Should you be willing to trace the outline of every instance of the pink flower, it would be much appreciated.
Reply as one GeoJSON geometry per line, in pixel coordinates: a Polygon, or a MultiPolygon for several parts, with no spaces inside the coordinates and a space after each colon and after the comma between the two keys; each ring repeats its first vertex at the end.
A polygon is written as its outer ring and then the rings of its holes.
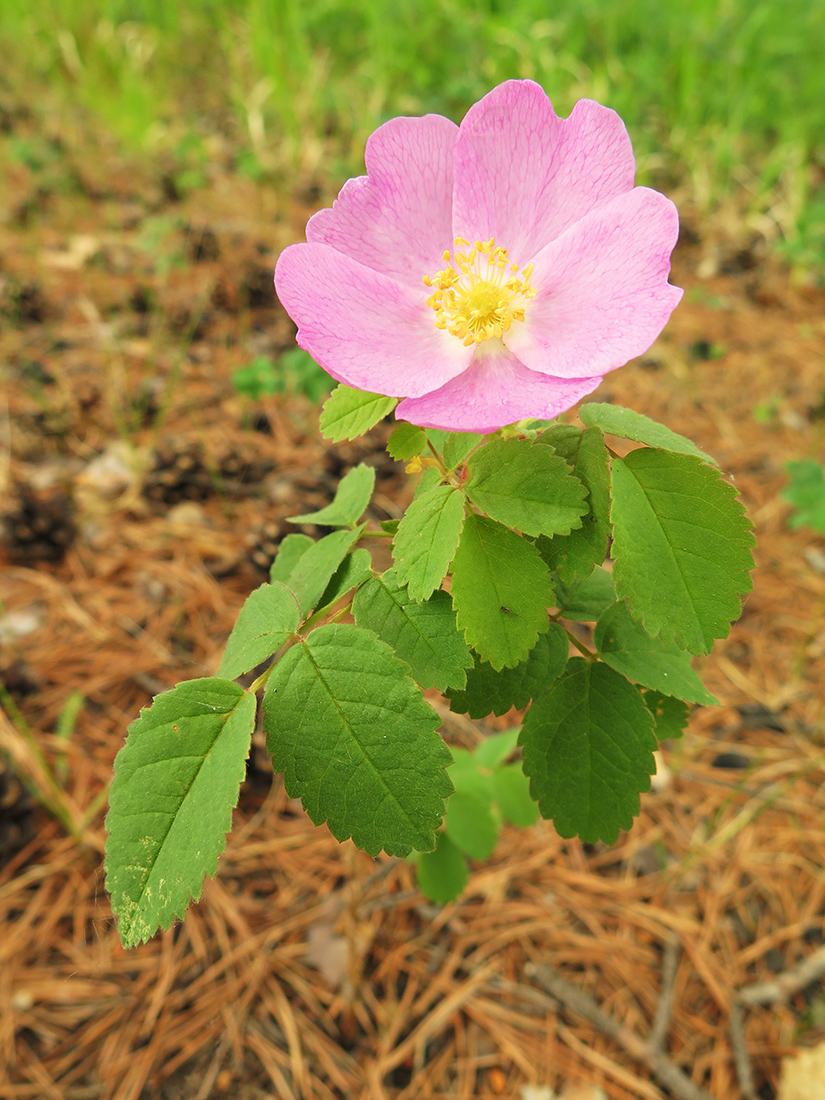
{"type": "Polygon", "coordinates": [[[558,118],[542,88],[532,81],[507,81],[470,108],[460,127],[438,115],[393,118],[371,135],[366,148],[367,175],[347,181],[333,207],[313,215],[306,228],[307,243],[290,246],[279,257],[275,275],[277,295],[298,326],[298,342],[331,376],[353,387],[402,398],[395,416],[423,426],[486,433],[522,418],[553,418],[596,389],[603,375],[648,350],[683,294],[667,282],[671,253],[679,233],[674,204],[655,190],[634,186],[635,163],[626,129],[616,113],[590,100],[580,100],[567,120],[558,118]]]}

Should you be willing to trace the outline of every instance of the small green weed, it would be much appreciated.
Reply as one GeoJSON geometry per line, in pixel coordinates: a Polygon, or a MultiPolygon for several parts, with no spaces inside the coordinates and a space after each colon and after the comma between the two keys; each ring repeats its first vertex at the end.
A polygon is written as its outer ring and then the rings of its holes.
{"type": "Polygon", "coordinates": [[[793,506],[794,510],[789,517],[788,522],[790,528],[809,527],[820,533],[825,533],[825,470],[822,465],[812,460],[788,461],[785,468],[791,479],[790,483],[782,492],[781,496],[793,506]]]}
{"type": "Polygon", "coordinates": [[[235,371],[232,380],[235,391],[257,401],[263,396],[279,393],[292,395],[301,394],[314,403],[320,402],[330,391],[334,384],[332,379],[303,349],[295,348],[283,354],[276,360],[266,356],[259,356],[248,365],[235,371]]]}

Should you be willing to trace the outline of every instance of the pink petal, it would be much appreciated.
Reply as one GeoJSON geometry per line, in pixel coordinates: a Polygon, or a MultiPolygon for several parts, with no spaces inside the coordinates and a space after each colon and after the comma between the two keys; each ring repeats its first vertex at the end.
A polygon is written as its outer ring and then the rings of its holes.
{"type": "Polygon", "coordinates": [[[600,375],[621,366],[649,348],[663,328],[684,291],[667,283],[671,253],[678,235],[678,214],[672,202],[657,192],[640,186],[590,213],[536,256],[532,282],[538,293],[527,308],[525,322],[514,325],[503,337],[508,348],[531,370],[565,378],[600,375]]]}
{"type": "Polygon", "coordinates": [[[359,263],[324,244],[296,244],[285,249],[279,257],[275,274],[276,290],[281,303],[298,326],[297,342],[334,378],[354,387],[391,396],[419,396],[439,387],[466,369],[474,353],[448,332],[435,328],[433,311],[425,305],[426,288],[414,289],[359,263]]]}
{"type": "Polygon", "coordinates": [[[546,245],[587,213],[634,186],[635,166],[631,144],[623,123],[615,112],[590,100],[580,100],[567,120],[559,119],[543,89],[535,82],[510,80],[498,86],[469,110],[462,123],[454,151],[455,167],[453,226],[455,235],[469,240],[495,238],[496,243],[508,250],[510,260],[524,266],[546,245]]]}
{"type": "Polygon", "coordinates": [[[347,181],[331,209],[321,210],[310,219],[306,232],[308,242],[326,244],[367,266],[407,284],[420,288],[424,274],[433,275],[444,267],[442,253],[453,245],[452,225],[453,147],[459,130],[453,122],[436,114],[417,118],[400,117],[387,122],[372,134],[366,145],[365,159],[368,175],[347,181]]]}
{"type": "Polygon", "coordinates": [[[570,408],[599,385],[601,378],[559,379],[527,370],[497,339],[493,338],[477,346],[475,358],[467,370],[433,392],[402,401],[395,410],[396,417],[424,427],[485,434],[524,418],[551,419],[570,408]]]}

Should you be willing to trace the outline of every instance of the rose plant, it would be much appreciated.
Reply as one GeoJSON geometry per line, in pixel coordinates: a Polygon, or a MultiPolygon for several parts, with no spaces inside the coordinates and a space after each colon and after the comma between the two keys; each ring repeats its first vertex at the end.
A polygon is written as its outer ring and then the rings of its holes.
{"type": "Polygon", "coordinates": [[[347,182],[333,206],[309,220],[306,241],[282,252],[275,275],[277,295],[298,326],[297,343],[340,383],[321,411],[321,431],[332,441],[356,438],[392,412],[398,422],[387,448],[419,480],[404,518],[371,529],[362,519],[374,487],[374,470],[362,463],[344,477],[330,506],[294,520],[332,529],[317,541],[296,533],[284,538],[269,581],[253,592],[241,610],[216,676],[183,683],[157,697],[137,718],[116,761],[107,824],[106,881],[124,945],[135,945],[181,916],[217,866],[245,770],[260,693],[268,749],[291,797],[300,797],[311,819],[369,852],[414,857],[423,891],[439,902],[457,896],[466,881],[465,857],[486,858],[503,820],[527,826],[541,813],[564,836],[611,843],[631,824],[650,782],[658,740],[680,736],[692,704],[715,704],[690,663],[728,633],[751,583],[753,534],[734,489],[692,441],[632,410],[593,401],[578,409],[582,427],[555,419],[597,388],[603,375],[650,348],[682,295],[667,279],[679,223],[674,205],[658,192],[634,185],[635,165],[628,135],[617,114],[587,99],[561,120],[538,84],[512,80],[489,92],[457,126],[441,116],[393,119],[374,132],[366,147],[367,175],[347,182]],[[452,710],[476,718],[527,708],[521,728],[488,739],[472,754],[444,744],[440,719],[423,693],[443,693],[452,710]],[[379,573],[365,544],[377,538],[391,539],[393,566],[379,573]],[[642,445],[621,457],[610,449],[604,434],[642,445]],[[254,670],[260,674],[247,689],[235,681],[254,670]]]}

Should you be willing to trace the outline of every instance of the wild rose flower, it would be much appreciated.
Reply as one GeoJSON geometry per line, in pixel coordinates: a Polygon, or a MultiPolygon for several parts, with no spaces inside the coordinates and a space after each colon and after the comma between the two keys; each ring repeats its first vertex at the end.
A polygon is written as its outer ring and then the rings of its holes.
{"type": "Polygon", "coordinates": [[[439,115],[394,118],[374,132],[366,146],[367,175],[347,181],[333,207],[313,215],[306,228],[307,243],[290,246],[280,255],[275,276],[277,295],[298,326],[298,342],[334,378],[356,388],[402,398],[395,415],[420,426],[486,433],[527,416],[549,420],[597,388],[603,375],[648,350],[683,294],[667,280],[679,226],[676,208],[662,193],[634,185],[635,164],[629,137],[618,114],[590,100],[579,100],[568,119],[559,119],[542,88],[532,81],[507,81],[472,107],[459,127],[439,115]]]}

